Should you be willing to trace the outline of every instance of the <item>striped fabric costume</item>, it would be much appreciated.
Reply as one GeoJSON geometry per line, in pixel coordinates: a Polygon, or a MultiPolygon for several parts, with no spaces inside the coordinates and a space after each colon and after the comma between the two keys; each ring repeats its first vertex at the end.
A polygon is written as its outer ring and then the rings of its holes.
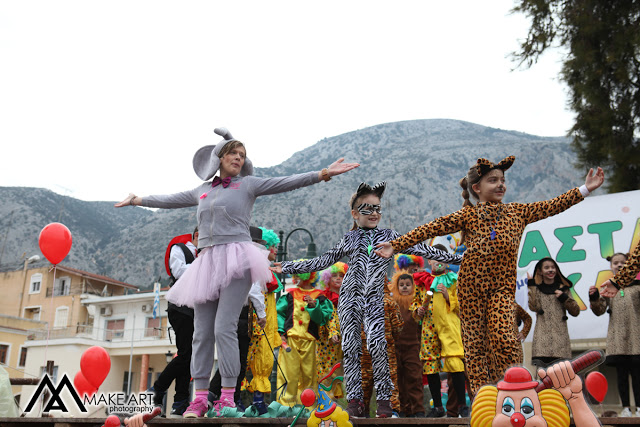
{"type": "MultiPolygon", "coordinates": [[[[338,244],[320,257],[300,262],[282,262],[282,273],[301,273],[323,270],[344,257],[349,257],[349,268],[341,285],[338,313],[342,338],[343,360],[346,394],[347,400],[356,399],[363,400],[361,369],[362,345],[361,330],[363,323],[367,339],[367,346],[372,358],[374,386],[376,390],[377,400],[390,400],[393,385],[390,376],[385,329],[383,290],[386,279],[386,270],[392,260],[380,257],[373,250],[377,244],[398,238],[399,234],[393,230],[376,228],[370,229],[357,228],[346,233],[338,244]]],[[[453,255],[434,249],[429,246],[421,244],[402,252],[419,255],[447,263],[459,264],[463,258],[459,255],[453,255]]]]}
{"type": "MultiPolygon", "coordinates": [[[[404,322],[398,305],[390,296],[385,293],[384,299],[385,315],[385,335],[388,345],[387,351],[389,363],[391,379],[394,385],[394,389],[391,395],[391,404],[394,411],[398,413],[401,411],[401,405],[398,386],[398,368],[395,342],[402,332],[404,322]]],[[[364,344],[363,346],[362,368],[361,368],[363,379],[362,385],[364,394],[365,408],[365,414],[369,414],[369,407],[373,390],[372,359],[364,344]]],[[[366,345],[366,339],[363,329],[361,336],[366,345]]]]}

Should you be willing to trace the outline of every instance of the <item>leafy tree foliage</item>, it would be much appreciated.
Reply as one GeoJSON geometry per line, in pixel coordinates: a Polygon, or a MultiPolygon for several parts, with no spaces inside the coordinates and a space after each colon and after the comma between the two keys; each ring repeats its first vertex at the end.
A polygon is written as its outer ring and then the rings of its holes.
{"type": "Polygon", "coordinates": [[[578,157],[578,167],[601,165],[607,170],[607,188],[614,192],[640,189],[640,0],[519,0],[513,12],[526,14],[531,20],[527,39],[521,43],[520,51],[513,54],[520,66],[531,67],[547,49],[560,45],[568,50],[561,72],[562,80],[566,82],[570,90],[570,107],[576,114],[575,124],[569,132],[573,138],[572,145],[578,157]]]}

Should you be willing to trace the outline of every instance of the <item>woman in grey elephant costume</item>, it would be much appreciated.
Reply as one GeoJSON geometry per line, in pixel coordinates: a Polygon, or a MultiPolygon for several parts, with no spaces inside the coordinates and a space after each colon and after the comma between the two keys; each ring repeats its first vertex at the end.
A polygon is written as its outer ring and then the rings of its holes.
{"type": "Polygon", "coordinates": [[[168,302],[194,308],[194,331],[191,370],[196,396],[182,416],[189,418],[203,417],[208,409],[207,399],[209,382],[214,361],[216,340],[222,387],[220,400],[213,404],[218,415],[224,407],[235,407],[233,396],[240,367],[237,328],[238,317],[252,284],[258,282],[264,285],[272,279],[266,248],[252,243],[249,230],[252,208],[257,197],[289,191],[314,184],[358,167],[357,163],[344,163],[342,158],[322,170],[289,176],[272,178],[260,178],[253,176],[253,165],[247,157],[244,144],[233,137],[227,129],[219,128],[214,131],[224,138],[220,143],[203,147],[197,151],[193,159],[193,166],[197,176],[205,182],[190,190],[176,194],[141,197],[131,194],[115,207],[133,205],[171,209],[197,206],[199,237],[198,243],[199,255],[191,266],[166,295],[168,302]]]}

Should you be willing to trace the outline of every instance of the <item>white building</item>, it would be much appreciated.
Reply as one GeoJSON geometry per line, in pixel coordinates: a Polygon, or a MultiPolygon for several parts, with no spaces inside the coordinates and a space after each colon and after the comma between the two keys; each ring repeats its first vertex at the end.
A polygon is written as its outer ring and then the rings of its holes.
{"type": "MultiPolygon", "coordinates": [[[[99,393],[129,392],[134,393],[143,392],[149,388],[160,374],[176,351],[174,333],[167,321],[167,303],[164,297],[165,292],[160,292],[160,301],[156,318],[153,317],[154,292],[108,297],[90,297],[81,301],[94,320],[93,326],[80,330],[76,328],[58,329],[52,330],[48,340],[46,330],[29,330],[29,338],[25,344],[29,353],[24,372],[43,374],[48,359],[54,361],[53,383],[57,385],[65,372],[73,383],[74,376],[80,371],[80,359],[86,349],[93,346],[101,346],[110,354],[111,366],[109,374],[99,389],[99,393]]],[[[21,407],[23,411],[36,390],[36,386],[24,386],[22,392],[21,407]]],[[[53,416],[85,416],[71,404],[70,409],[71,414],[64,414],[59,411],[52,411],[53,416]]],[[[173,386],[167,394],[168,406],[173,402],[173,386]]],[[[95,407],[89,407],[89,413],[98,410],[95,416],[102,416],[104,412],[95,407]]],[[[73,398],[63,392],[62,398],[66,402],[73,403],[73,398]]]]}

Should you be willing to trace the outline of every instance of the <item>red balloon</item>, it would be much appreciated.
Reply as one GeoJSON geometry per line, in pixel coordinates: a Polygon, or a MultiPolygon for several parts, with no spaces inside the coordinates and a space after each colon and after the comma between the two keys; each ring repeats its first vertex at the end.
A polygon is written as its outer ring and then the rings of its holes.
{"type": "Polygon", "coordinates": [[[80,364],[81,372],[90,384],[92,384],[96,389],[100,387],[110,370],[111,365],[110,356],[104,348],[97,346],[93,346],[84,351],[81,357],[80,364]]]}
{"type": "Polygon", "coordinates": [[[315,393],[310,389],[305,389],[301,394],[300,398],[301,402],[305,407],[309,407],[313,405],[315,403],[316,397],[315,393]]]}
{"type": "Polygon", "coordinates": [[[595,371],[588,374],[585,381],[588,392],[601,404],[604,399],[608,389],[608,383],[604,375],[599,372],[595,371]]]}
{"type": "Polygon", "coordinates": [[[76,390],[82,399],[85,395],[89,397],[93,396],[97,392],[97,388],[92,385],[84,376],[82,372],[78,372],[74,377],[74,385],[76,390]]]}
{"type": "Polygon", "coordinates": [[[108,417],[107,418],[103,427],[119,427],[121,426],[120,419],[115,415],[111,415],[108,417]]]}
{"type": "Polygon", "coordinates": [[[43,228],[39,236],[39,246],[43,254],[52,264],[57,265],[67,256],[72,245],[72,237],[68,228],[64,225],[60,223],[51,223],[43,228]]]}

